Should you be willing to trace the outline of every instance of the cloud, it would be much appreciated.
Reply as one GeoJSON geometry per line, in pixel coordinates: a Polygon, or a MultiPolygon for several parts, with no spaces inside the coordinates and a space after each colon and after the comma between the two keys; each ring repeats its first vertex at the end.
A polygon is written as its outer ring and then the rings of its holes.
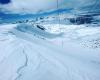
{"type": "MultiPolygon", "coordinates": [[[[54,9],[58,8],[57,7],[57,0],[12,0],[10,4],[5,5],[1,4],[0,7],[2,11],[4,11],[18,13],[22,12],[23,14],[23,12],[26,13],[34,13],[42,11],[46,11],[54,9]]],[[[59,0],[59,4],[63,3],[65,1],[63,0],[59,0]]]]}
{"type": "MultiPolygon", "coordinates": [[[[36,13],[48,11],[52,10],[57,9],[57,0],[11,0],[11,3],[5,5],[1,4],[0,5],[0,11],[6,12],[9,13],[7,12],[14,13],[36,13]]],[[[59,4],[59,8],[77,8],[81,6],[83,6],[87,4],[88,4],[94,0],[58,0],[59,4]]]]}

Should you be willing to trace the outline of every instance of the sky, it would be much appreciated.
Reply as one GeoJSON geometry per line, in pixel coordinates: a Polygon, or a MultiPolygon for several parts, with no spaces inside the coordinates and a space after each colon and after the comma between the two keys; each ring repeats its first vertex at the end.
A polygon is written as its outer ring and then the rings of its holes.
{"type": "Polygon", "coordinates": [[[8,4],[12,1],[10,0],[0,0],[0,3],[3,4],[8,4]]]}
{"type": "MultiPolygon", "coordinates": [[[[57,8],[57,0],[10,0],[12,1],[8,0],[0,0],[0,7],[1,11],[10,12],[14,13],[18,13],[22,12],[23,14],[23,12],[27,13],[31,12],[32,13],[44,11],[52,10],[57,8]]],[[[59,6],[64,3],[64,0],[59,0],[59,6]]]]}
{"type": "Polygon", "coordinates": [[[82,8],[80,7],[84,7],[85,8],[80,11],[82,11],[90,9],[92,10],[96,10],[98,6],[93,4],[98,3],[99,6],[100,4],[100,0],[58,0],[58,8],[57,7],[57,0],[0,0],[0,12],[9,13],[19,13],[24,14],[28,13],[31,14],[29,13],[34,14],[34,13],[36,14],[50,11],[59,9],[59,8],[62,9],[60,8],[64,9],[63,8],[67,9],[71,8],[76,9],[76,10],[82,8]],[[87,8],[84,6],[88,6],[87,8]],[[89,7],[90,6],[92,7],[89,7]]]}
{"type": "MultiPolygon", "coordinates": [[[[57,0],[0,0],[0,11],[6,12],[17,13],[35,13],[47,11],[57,9],[57,0]]],[[[58,4],[59,8],[76,8],[83,4],[87,3],[89,1],[94,1],[92,0],[58,0],[58,4]]]]}

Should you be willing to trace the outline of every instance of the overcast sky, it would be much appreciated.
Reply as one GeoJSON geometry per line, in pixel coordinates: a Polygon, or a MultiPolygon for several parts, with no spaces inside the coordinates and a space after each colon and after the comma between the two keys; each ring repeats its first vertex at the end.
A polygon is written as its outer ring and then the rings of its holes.
{"type": "MultiPolygon", "coordinates": [[[[47,11],[55,9],[57,9],[57,0],[0,0],[0,11],[9,12],[7,11],[14,13],[21,13],[19,12],[26,13],[35,13],[43,11],[47,11]]],[[[58,0],[59,4],[59,7],[72,8],[70,7],[75,8],[76,8],[81,5],[81,6],[86,4],[86,3],[90,4],[88,3],[92,3],[93,0],[58,0]]]]}

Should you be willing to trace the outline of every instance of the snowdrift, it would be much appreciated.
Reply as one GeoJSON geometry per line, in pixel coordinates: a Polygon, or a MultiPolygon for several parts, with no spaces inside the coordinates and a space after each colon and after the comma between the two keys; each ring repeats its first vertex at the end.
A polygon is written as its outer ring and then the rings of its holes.
{"type": "MultiPolygon", "coordinates": [[[[12,25],[1,25],[0,28],[0,68],[0,80],[100,80],[100,56],[99,58],[93,57],[92,58],[87,55],[81,56],[77,55],[77,53],[80,53],[80,55],[87,54],[80,50],[84,48],[82,48],[78,46],[76,48],[76,53],[75,50],[71,47],[73,46],[67,46],[66,49],[64,49],[49,41],[44,39],[40,38],[41,35],[44,36],[40,31],[38,33],[38,29],[33,29],[31,25],[31,27],[27,25],[24,24],[22,27],[16,24],[17,25],[12,25]],[[87,56],[90,57],[86,59],[87,56]],[[37,37],[38,35],[40,37],[37,37]],[[71,51],[69,50],[72,49],[71,51]],[[36,34],[37,36],[35,36],[36,34]]],[[[51,35],[56,36],[55,34],[45,33],[46,37],[43,38],[46,38],[51,35]]],[[[86,52],[90,53],[89,51],[86,52]]],[[[71,44],[74,45],[76,44],[71,44]]],[[[95,53],[94,54],[95,56],[95,53]]]]}

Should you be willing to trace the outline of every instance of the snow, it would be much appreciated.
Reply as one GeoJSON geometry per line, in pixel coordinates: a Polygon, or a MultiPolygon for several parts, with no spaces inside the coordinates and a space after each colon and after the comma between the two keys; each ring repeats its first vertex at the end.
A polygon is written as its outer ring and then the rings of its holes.
{"type": "Polygon", "coordinates": [[[0,71],[0,80],[100,80],[100,48],[96,48],[96,49],[93,48],[83,47],[80,43],[87,41],[91,39],[95,39],[99,38],[99,27],[94,27],[96,28],[90,27],[85,27],[85,25],[63,25],[53,24],[43,25],[46,29],[46,31],[42,31],[30,25],[24,24],[18,25],[20,24],[9,24],[7,25],[0,25],[0,71]],[[47,37],[49,36],[53,37],[51,38],[47,37]],[[61,34],[63,35],[58,35],[61,34]]]}

